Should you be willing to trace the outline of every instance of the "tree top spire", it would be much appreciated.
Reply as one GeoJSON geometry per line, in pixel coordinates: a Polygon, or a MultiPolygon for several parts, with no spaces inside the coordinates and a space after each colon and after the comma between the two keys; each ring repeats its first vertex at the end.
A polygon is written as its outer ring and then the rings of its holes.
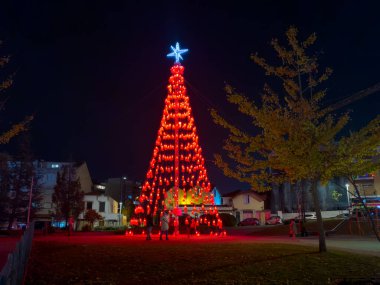
{"type": "Polygon", "coordinates": [[[188,52],[188,49],[180,49],[179,43],[177,42],[175,47],[171,46],[172,52],[168,54],[167,53],[167,57],[175,57],[175,63],[180,63],[180,60],[184,60],[183,59],[181,55],[182,54],[188,52]]]}

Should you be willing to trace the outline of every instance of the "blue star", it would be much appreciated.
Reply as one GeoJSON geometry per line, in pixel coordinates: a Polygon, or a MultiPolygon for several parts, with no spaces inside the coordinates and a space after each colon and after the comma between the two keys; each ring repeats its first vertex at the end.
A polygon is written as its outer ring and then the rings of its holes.
{"type": "Polygon", "coordinates": [[[175,48],[172,45],[171,48],[173,52],[168,54],[167,53],[167,57],[175,57],[175,63],[180,63],[180,59],[183,60],[181,54],[185,53],[189,50],[187,49],[180,49],[179,44],[177,41],[175,48]]]}

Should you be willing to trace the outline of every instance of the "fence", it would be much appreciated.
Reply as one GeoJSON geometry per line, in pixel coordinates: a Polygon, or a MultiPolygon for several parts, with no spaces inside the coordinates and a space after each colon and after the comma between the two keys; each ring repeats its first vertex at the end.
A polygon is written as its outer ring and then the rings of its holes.
{"type": "Polygon", "coordinates": [[[19,285],[23,283],[23,279],[31,249],[34,232],[34,222],[32,222],[29,227],[24,233],[19,242],[17,243],[16,248],[13,252],[8,255],[8,259],[6,263],[2,269],[0,273],[0,285],[19,285]]]}

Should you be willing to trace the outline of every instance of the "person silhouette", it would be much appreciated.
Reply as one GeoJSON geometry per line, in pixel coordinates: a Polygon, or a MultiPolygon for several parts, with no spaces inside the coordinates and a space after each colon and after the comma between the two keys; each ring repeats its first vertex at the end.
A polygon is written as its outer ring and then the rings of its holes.
{"type": "Polygon", "coordinates": [[[161,219],[161,225],[160,240],[162,240],[162,236],[165,232],[166,238],[167,241],[168,239],[169,222],[169,215],[167,209],[162,216],[161,219]]]}
{"type": "Polygon", "coordinates": [[[147,215],[146,220],[146,227],[147,235],[146,240],[151,240],[151,234],[153,226],[153,219],[152,215],[147,215]]]}

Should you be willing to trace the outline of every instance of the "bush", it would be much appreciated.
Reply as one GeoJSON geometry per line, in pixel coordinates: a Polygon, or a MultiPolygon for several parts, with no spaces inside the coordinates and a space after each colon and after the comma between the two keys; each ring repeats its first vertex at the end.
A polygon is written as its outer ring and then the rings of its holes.
{"type": "Polygon", "coordinates": [[[55,233],[56,229],[53,227],[49,225],[47,231],[49,233],[55,233]]]}
{"type": "Polygon", "coordinates": [[[121,228],[116,230],[115,230],[112,232],[116,235],[125,235],[126,231],[126,228],[121,228]]]}
{"type": "Polygon", "coordinates": [[[219,216],[223,223],[223,226],[229,227],[233,227],[237,225],[237,221],[235,217],[232,215],[225,213],[220,213],[219,216]]]}
{"type": "Polygon", "coordinates": [[[199,233],[204,235],[205,234],[210,234],[211,231],[214,231],[214,228],[208,227],[210,226],[203,224],[199,224],[201,225],[197,226],[197,230],[199,233]]]}
{"type": "Polygon", "coordinates": [[[23,232],[22,230],[0,230],[0,236],[4,235],[5,236],[10,236],[14,237],[18,236],[22,236],[23,232]]]}
{"type": "Polygon", "coordinates": [[[94,231],[111,231],[120,230],[124,230],[128,227],[124,226],[96,226],[95,228],[94,226],[94,231]]]}
{"type": "Polygon", "coordinates": [[[91,225],[87,224],[82,227],[82,231],[85,232],[92,231],[91,225]]]}

